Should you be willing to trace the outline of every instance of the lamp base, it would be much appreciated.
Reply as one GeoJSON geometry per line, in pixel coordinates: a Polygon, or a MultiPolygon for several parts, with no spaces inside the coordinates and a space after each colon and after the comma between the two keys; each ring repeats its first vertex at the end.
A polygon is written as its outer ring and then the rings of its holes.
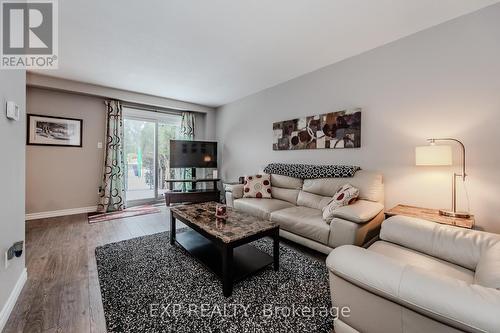
{"type": "Polygon", "coordinates": [[[470,213],[466,212],[457,212],[445,210],[439,210],[439,214],[443,216],[458,218],[462,218],[466,219],[471,218],[472,215],[470,213]]]}

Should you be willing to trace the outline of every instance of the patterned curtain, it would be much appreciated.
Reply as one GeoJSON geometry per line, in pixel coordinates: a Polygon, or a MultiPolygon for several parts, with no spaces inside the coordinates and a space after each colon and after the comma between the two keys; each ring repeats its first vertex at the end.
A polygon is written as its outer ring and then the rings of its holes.
{"type": "Polygon", "coordinates": [[[193,112],[183,112],[182,115],[180,134],[180,139],[187,140],[193,140],[194,138],[195,121],[195,117],[193,112]]]}
{"type": "MultiPolygon", "coordinates": [[[[181,126],[180,131],[180,135],[179,139],[184,140],[194,140],[195,116],[193,112],[183,112],[182,115],[181,126]]],[[[192,168],[183,168],[178,171],[179,178],[184,179],[188,179],[192,177],[192,168]]],[[[191,183],[179,183],[180,189],[185,190],[193,189],[191,183]]]]}
{"type": "Polygon", "coordinates": [[[105,101],[106,113],[106,144],[102,184],[100,190],[100,201],[98,208],[98,212],[110,212],[122,210],[126,208],[125,173],[125,165],[123,149],[124,135],[122,106],[119,101],[105,101]]]}

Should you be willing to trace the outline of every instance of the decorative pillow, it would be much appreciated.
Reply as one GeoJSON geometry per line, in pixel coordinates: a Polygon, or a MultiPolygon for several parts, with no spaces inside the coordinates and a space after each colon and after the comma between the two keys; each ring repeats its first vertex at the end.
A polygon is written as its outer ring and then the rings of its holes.
{"type": "Polygon", "coordinates": [[[243,198],[266,198],[271,199],[271,179],[269,174],[260,175],[249,176],[245,176],[244,187],[244,191],[243,198]]]}
{"type": "Polygon", "coordinates": [[[337,208],[348,205],[354,203],[357,199],[359,195],[359,189],[356,188],[349,184],[345,184],[335,193],[332,199],[327,206],[323,207],[323,219],[329,224],[333,218],[334,213],[337,208]]]}

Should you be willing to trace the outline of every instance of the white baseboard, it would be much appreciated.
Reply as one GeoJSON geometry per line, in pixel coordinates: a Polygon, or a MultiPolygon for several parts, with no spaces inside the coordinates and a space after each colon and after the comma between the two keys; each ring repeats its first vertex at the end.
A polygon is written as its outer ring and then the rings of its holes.
{"type": "Polygon", "coordinates": [[[33,220],[38,219],[55,217],[71,215],[89,213],[98,211],[97,210],[97,206],[92,206],[88,207],[85,207],[69,209],[60,210],[54,211],[40,212],[36,213],[26,214],[25,219],[26,220],[33,220]]]}
{"type": "Polygon", "coordinates": [[[27,280],[27,272],[26,268],[24,268],[9,297],[6,303],[0,312],[0,332],[2,332],[8,320],[13,309],[22,290],[24,285],[27,280]]]}

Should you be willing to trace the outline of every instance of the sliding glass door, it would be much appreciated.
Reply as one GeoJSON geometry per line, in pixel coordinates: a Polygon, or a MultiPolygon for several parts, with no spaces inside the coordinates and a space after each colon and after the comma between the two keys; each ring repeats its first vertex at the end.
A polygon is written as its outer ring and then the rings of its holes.
{"type": "Polygon", "coordinates": [[[126,181],[127,201],[132,202],[142,202],[153,201],[161,198],[166,189],[165,183],[165,179],[169,178],[170,171],[169,164],[169,141],[178,137],[180,132],[181,116],[179,115],[161,113],[128,108],[124,108],[124,124],[126,172],[127,177],[126,181]]]}
{"type": "Polygon", "coordinates": [[[181,121],[180,115],[178,118],[178,122],[165,121],[161,121],[157,123],[157,127],[158,133],[157,137],[158,149],[158,155],[157,162],[158,160],[157,177],[157,196],[162,197],[165,192],[168,188],[168,185],[164,181],[169,178],[173,178],[172,169],[171,171],[169,167],[170,149],[170,140],[173,139],[179,138],[180,129],[181,121]]]}
{"type": "Polygon", "coordinates": [[[124,118],[124,125],[125,147],[127,174],[126,188],[127,190],[126,196],[128,201],[132,201],[150,199],[156,198],[154,177],[155,173],[155,123],[150,121],[140,120],[136,119],[124,118]]]}

